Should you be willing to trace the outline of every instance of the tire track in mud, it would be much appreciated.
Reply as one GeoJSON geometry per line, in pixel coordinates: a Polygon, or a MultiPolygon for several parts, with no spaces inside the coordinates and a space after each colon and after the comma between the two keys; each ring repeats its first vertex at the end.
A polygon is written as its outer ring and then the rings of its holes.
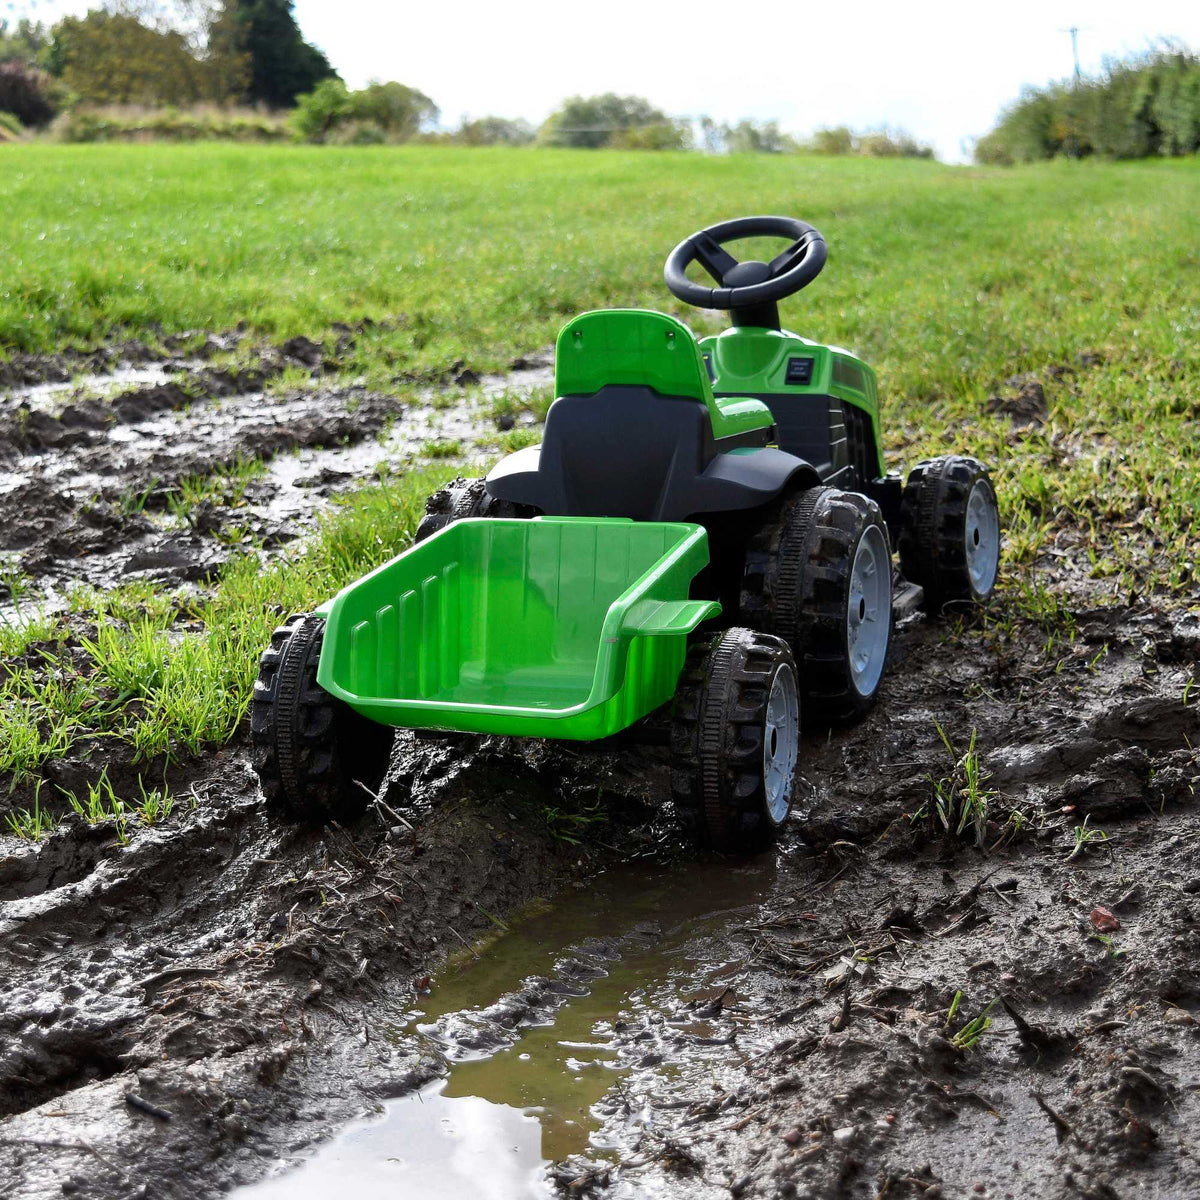
{"type": "Polygon", "coordinates": [[[462,443],[464,458],[477,458],[476,442],[497,430],[486,403],[501,390],[524,394],[551,381],[553,369],[545,359],[522,360],[511,375],[490,377],[455,370],[442,381],[413,381],[418,400],[377,393],[358,385],[321,385],[318,381],[338,360],[323,357],[321,347],[300,338],[264,352],[243,368],[216,368],[188,359],[140,370],[119,359],[112,375],[89,375],[80,386],[35,384],[16,391],[0,408],[0,497],[10,517],[0,532],[0,555],[54,594],[73,581],[104,587],[126,578],[172,583],[205,581],[230,557],[229,515],[218,505],[202,505],[190,521],[168,519],[166,510],[182,479],[207,476],[253,458],[268,461],[267,473],[247,484],[235,520],[242,537],[270,551],[297,537],[334,492],[362,485],[379,466],[412,463],[428,440],[462,443]],[[315,384],[307,389],[271,390],[286,369],[309,370],[315,384]],[[476,407],[444,403],[443,389],[478,388],[476,407]],[[161,378],[105,396],[106,384],[156,372],[161,378]]]}

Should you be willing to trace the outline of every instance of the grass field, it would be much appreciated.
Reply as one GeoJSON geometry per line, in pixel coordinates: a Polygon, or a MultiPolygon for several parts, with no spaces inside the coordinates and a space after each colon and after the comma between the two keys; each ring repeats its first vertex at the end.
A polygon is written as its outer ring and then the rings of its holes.
{"type": "MultiPolygon", "coordinates": [[[[504,369],[514,356],[549,344],[568,315],[591,307],[643,305],[677,313],[700,332],[716,319],[679,306],[662,286],[662,261],[678,239],[708,222],[750,212],[785,211],[816,223],[831,245],[829,265],[815,286],[783,304],[784,324],[802,334],[852,347],[880,370],[886,447],[908,463],[929,450],[970,449],[995,466],[1007,528],[1007,581],[993,621],[1036,620],[1069,637],[1072,609],[1145,597],[1196,605],[1200,479],[1200,162],[1056,163],[1010,171],[903,161],[418,148],[342,150],[298,147],[13,145],[0,147],[0,356],[91,346],[107,336],[154,339],[184,330],[222,330],[243,321],[262,338],[325,337],[335,322],[375,321],[343,365],[345,373],[403,398],[459,360],[477,371],[504,369]],[[1026,372],[1044,382],[1049,410],[1045,422],[1021,428],[986,403],[1026,372]]],[[[0,695],[0,776],[25,776],[86,738],[114,737],[144,758],[185,754],[230,737],[245,709],[254,656],[281,607],[299,609],[405,543],[429,477],[372,487],[333,520],[295,568],[262,573],[252,558],[235,562],[211,595],[182,607],[139,593],[79,597],[76,613],[97,625],[85,648],[96,669],[84,679],[60,670],[49,690],[41,663],[9,670],[0,695]]],[[[53,649],[67,637],[66,616],[3,631],[5,658],[53,649]]]]}

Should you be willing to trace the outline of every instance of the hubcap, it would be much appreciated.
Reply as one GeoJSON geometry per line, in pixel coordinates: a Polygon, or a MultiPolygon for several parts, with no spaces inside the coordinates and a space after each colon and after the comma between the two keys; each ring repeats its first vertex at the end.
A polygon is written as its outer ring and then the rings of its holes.
{"type": "Polygon", "coordinates": [[[884,667],[889,638],[891,617],[891,564],[886,541],[880,526],[872,525],[867,528],[859,542],[852,565],[847,616],[847,641],[852,683],[862,697],[872,696],[879,684],[884,667]]]}
{"type": "Polygon", "coordinates": [[[998,510],[991,489],[980,479],[974,485],[968,499],[965,528],[967,567],[973,589],[980,597],[988,596],[993,588],[997,577],[1000,547],[1000,530],[998,510]]]}
{"type": "Polygon", "coordinates": [[[785,663],[778,670],[773,680],[767,706],[763,756],[763,775],[768,812],[773,824],[778,825],[784,821],[789,809],[793,775],[798,758],[799,742],[799,702],[796,678],[792,667],[785,663]]]}

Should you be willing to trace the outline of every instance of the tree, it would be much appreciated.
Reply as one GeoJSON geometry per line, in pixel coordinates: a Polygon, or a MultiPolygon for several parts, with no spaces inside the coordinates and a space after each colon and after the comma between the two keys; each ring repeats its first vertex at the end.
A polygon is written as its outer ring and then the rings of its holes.
{"type": "Polygon", "coordinates": [[[543,123],[540,138],[549,144],[585,148],[597,148],[613,145],[619,132],[650,126],[675,126],[665,114],[643,98],[610,93],[592,97],[571,97],[543,123]]]}
{"type": "Polygon", "coordinates": [[[419,91],[398,82],[371,82],[366,89],[350,92],[340,78],[324,79],[310,92],[299,97],[292,121],[293,128],[307,141],[325,142],[338,130],[338,141],[349,135],[350,139],[364,142],[407,141],[417,134],[422,126],[437,121],[439,110],[432,100],[419,91]]]}
{"type": "Polygon", "coordinates": [[[19,62],[29,65],[44,66],[43,58],[50,41],[50,32],[48,27],[23,17],[13,28],[7,20],[0,19],[0,63],[9,62],[19,62]]]}
{"type": "Polygon", "coordinates": [[[241,44],[249,59],[248,100],[277,108],[292,106],[300,95],[310,92],[320,81],[338,76],[324,53],[304,40],[294,17],[292,0],[230,0],[229,7],[241,28],[241,44]]]}
{"type": "Polygon", "coordinates": [[[48,59],[60,74],[64,84],[86,101],[94,103],[190,104],[209,97],[204,71],[180,33],[149,28],[133,16],[94,10],[82,18],[65,18],[54,27],[48,59]]]}
{"type": "Polygon", "coordinates": [[[351,93],[352,119],[376,124],[392,141],[407,141],[422,129],[437,122],[440,112],[436,104],[419,90],[395,81],[389,82],[371,81],[365,89],[351,93]]]}

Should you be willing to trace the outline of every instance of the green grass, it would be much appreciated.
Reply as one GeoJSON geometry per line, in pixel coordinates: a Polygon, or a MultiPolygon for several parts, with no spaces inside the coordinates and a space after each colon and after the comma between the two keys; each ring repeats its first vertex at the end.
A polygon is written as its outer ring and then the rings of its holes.
{"type": "MultiPolygon", "coordinates": [[[[310,546],[298,558],[264,568],[253,554],[234,558],[211,594],[189,599],[148,594],[145,582],[121,587],[108,594],[81,593],[73,610],[39,627],[46,641],[26,644],[35,661],[12,665],[0,691],[0,778],[8,777],[12,786],[32,781],[48,760],[88,746],[117,750],[152,774],[159,764],[197,755],[232,738],[247,711],[258,657],[276,624],[291,612],[308,610],[374,565],[408,547],[428,493],[443,481],[443,473],[417,473],[367,488],[345,500],[322,524],[310,546]],[[90,626],[77,640],[88,662],[81,669],[54,638],[81,619],[90,626]]],[[[100,784],[99,800],[90,800],[90,811],[107,796],[100,784]]]]}
{"type": "Polygon", "coordinates": [[[644,305],[675,312],[703,332],[718,320],[675,303],[661,285],[661,261],[680,236],[709,221],[748,211],[798,212],[819,225],[831,244],[829,267],[816,285],[782,305],[788,327],[862,352],[880,371],[888,449],[907,458],[949,447],[972,448],[998,467],[1011,564],[1023,568],[1082,539],[1090,556],[1080,577],[1059,582],[1108,600],[1197,585],[1200,553],[1191,518],[1200,496],[1200,209],[1200,161],[1050,163],[1019,170],[945,167],[928,162],[412,147],[68,146],[13,144],[0,148],[0,241],[7,253],[0,299],[0,350],[48,350],[122,333],[140,336],[248,322],[262,336],[336,338],[332,323],[373,319],[344,357],[345,373],[403,392],[462,363],[478,371],[502,370],[515,355],[549,344],[566,317],[589,306],[644,305]],[[985,401],[1005,377],[1040,372],[1051,404],[1046,425],[1015,437],[1009,419],[985,412],[985,401]],[[1074,368],[1081,352],[1100,355],[1099,366],[1074,368]],[[1052,365],[1073,368],[1057,383],[1045,373],[1052,365]]]}
{"type": "MultiPolygon", "coordinates": [[[[1043,630],[1048,657],[1072,637],[1078,609],[1145,596],[1196,605],[1200,544],[1194,525],[1200,482],[1200,162],[1052,163],[1013,171],[908,161],[411,147],[362,149],[209,145],[65,146],[24,143],[0,145],[0,242],[6,253],[0,296],[0,355],[91,345],[108,335],[154,340],[175,331],[227,329],[245,320],[254,339],[305,335],[332,345],[335,322],[366,323],[342,356],[343,376],[418,402],[429,383],[461,370],[504,371],[513,358],[551,344],[565,318],[588,307],[643,305],[675,313],[703,333],[724,318],[682,308],[662,287],[662,261],[675,242],[703,224],[749,211],[793,212],[814,222],[830,241],[830,263],[818,283],[781,306],[786,327],[861,352],[880,372],[886,449],[897,466],[928,452],[969,449],[994,466],[1008,537],[1002,599],[987,618],[1002,636],[1023,621],[1043,630]],[[1034,372],[1046,387],[1049,415],[1043,425],[1018,429],[986,401],[1018,373],[1034,372]]],[[[385,480],[340,509],[303,553],[264,570],[255,556],[235,559],[214,589],[178,597],[138,584],[104,597],[79,592],[69,615],[46,624],[30,610],[21,631],[0,630],[0,652],[17,662],[0,687],[0,776],[29,778],[67,747],[116,741],[144,761],[198,752],[231,736],[245,712],[257,654],[278,618],[311,605],[408,543],[425,492],[441,481],[446,469],[385,480]],[[66,622],[83,635],[85,663],[64,648],[66,622]]],[[[250,463],[182,486],[174,504],[183,513],[206,498],[235,500],[255,471],[250,463]]],[[[544,417],[549,393],[492,399],[493,418],[544,417]]],[[[519,426],[496,439],[510,449],[532,436],[519,426]]],[[[277,386],[305,386],[309,373],[292,370],[277,386]]],[[[467,403],[467,392],[436,392],[442,405],[467,403]]],[[[124,506],[138,512],[151,497],[139,491],[124,506]]],[[[29,611],[29,583],[11,575],[29,611]]]]}

